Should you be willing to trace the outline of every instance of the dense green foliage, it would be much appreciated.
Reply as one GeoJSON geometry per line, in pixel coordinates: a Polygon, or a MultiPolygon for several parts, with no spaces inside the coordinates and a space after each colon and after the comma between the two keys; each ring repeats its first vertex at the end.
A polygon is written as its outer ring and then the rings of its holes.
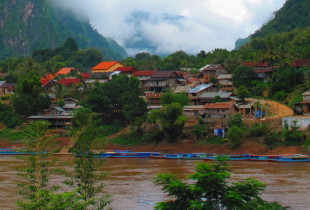
{"type": "Polygon", "coordinates": [[[120,75],[115,77],[108,83],[102,84],[96,83],[94,87],[88,90],[87,94],[88,96],[83,104],[85,107],[89,107],[92,111],[97,112],[102,114],[105,122],[110,123],[116,120],[124,125],[131,124],[135,121],[136,118],[144,115],[146,108],[146,104],[140,97],[139,80],[134,77],[128,77],[125,75],[120,75]]]}
{"type": "Polygon", "coordinates": [[[119,60],[123,59],[127,56],[126,51],[113,40],[109,38],[106,38],[99,34],[97,30],[93,28],[85,17],[78,16],[71,10],[62,8],[57,4],[50,0],[43,0],[39,1],[35,0],[23,0],[15,1],[5,0],[0,2],[0,15],[1,28],[0,33],[0,48],[1,46],[0,59],[1,59],[13,56],[26,56],[31,54],[35,50],[49,48],[54,48],[58,46],[69,37],[74,38],[83,50],[84,48],[94,47],[98,49],[103,53],[106,60],[119,60]]]}
{"type": "Polygon", "coordinates": [[[15,94],[12,96],[13,104],[17,113],[25,117],[36,114],[44,109],[49,107],[50,101],[49,97],[45,94],[41,84],[39,75],[34,71],[30,71],[26,73],[25,74],[25,75],[19,79],[15,94]]]}
{"type": "Polygon", "coordinates": [[[149,115],[151,116],[149,117],[155,120],[153,121],[158,121],[164,134],[166,139],[170,142],[177,142],[177,141],[181,135],[187,119],[185,115],[183,115],[183,110],[182,106],[178,103],[170,103],[172,104],[168,104],[163,107],[163,110],[152,110],[149,115]]]}
{"type": "Polygon", "coordinates": [[[158,174],[155,179],[155,183],[163,186],[162,190],[170,196],[174,196],[174,200],[166,201],[158,203],[155,209],[162,210],[179,210],[188,209],[192,210],[197,209],[211,209],[209,210],[218,209],[218,210],[235,209],[245,210],[252,209],[273,209],[275,210],[286,209],[276,202],[268,202],[263,200],[260,196],[260,192],[262,192],[265,186],[260,182],[253,178],[244,179],[238,182],[232,183],[227,182],[231,175],[226,165],[222,162],[214,164],[209,164],[201,163],[197,164],[195,173],[188,177],[196,182],[192,183],[184,182],[172,174],[158,174]]]}
{"type": "Polygon", "coordinates": [[[7,105],[0,102],[0,122],[2,122],[9,128],[14,128],[22,123],[22,120],[20,116],[14,111],[13,107],[7,105]]]}
{"type": "Polygon", "coordinates": [[[306,0],[287,0],[282,8],[274,13],[275,17],[261,28],[261,29],[255,32],[252,36],[253,38],[265,36],[271,34],[283,32],[288,32],[297,28],[303,28],[309,26],[310,26],[310,2],[306,0]]]}

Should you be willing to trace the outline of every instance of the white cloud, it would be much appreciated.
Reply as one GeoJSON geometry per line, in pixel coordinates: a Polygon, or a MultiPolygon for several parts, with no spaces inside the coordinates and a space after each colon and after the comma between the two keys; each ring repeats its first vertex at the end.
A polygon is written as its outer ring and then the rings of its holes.
{"type": "Polygon", "coordinates": [[[126,48],[131,55],[140,51],[151,50],[151,53],[162,54],[166,54],[181,50],[195,54],[202,50],[209,51],[215,48],[226,48],[230,50],[234,48],[234,43],[238,38],[242,38],[247,36],[260,28],[262,24],[272,17],[273,12],[280,8],[286,0],[176,0],[103,0],[62,0],[61,3],[82,13],[88,15],[92,24],[105,36],[113,38],[126,48]]]}

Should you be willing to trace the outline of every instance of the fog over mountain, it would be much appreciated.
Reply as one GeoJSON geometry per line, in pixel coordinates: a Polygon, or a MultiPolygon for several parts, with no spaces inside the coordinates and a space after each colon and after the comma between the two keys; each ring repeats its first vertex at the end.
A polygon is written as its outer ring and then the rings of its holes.
{"type": "Polygon", "coordinates": [[[129,1],[125,0],[91,0],[87,1],[83,0],[56,0],[62,5],[78,11],[81,17],[88,17],[91,23],[101,34],[112,38],[125,47],[129,55],[133,55],[138,52],[145,51],[156,54],[168,54],[180,50],[195,54],[202,50],[208,51],[217,48],[226,48],[230,50],[234,48],[234,44],[237,39],[245,37],[259,29],[263,23],[272,18],[275,11],[281,8],[286,0],[195,0],[191,1],[185,0],[133,0],[129,1]]]}

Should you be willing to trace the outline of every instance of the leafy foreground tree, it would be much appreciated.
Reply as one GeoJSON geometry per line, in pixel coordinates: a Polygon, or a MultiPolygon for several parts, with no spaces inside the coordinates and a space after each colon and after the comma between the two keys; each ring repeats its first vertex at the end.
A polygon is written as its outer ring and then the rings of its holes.
{"type": "Polygon", "coordinates": [[[23,178],[23,182],[18,183],[19,193],[23,199],[17,202],[17,206],[23,209],[82,209],[78,202],[78,198],[76,197],[74,192],[56,193],[60,186],[54,186],[49,183],[49,178],[52,173],[56,173],[56,170],[51,168],[52,162],[48,157],[46,150],[51,144],[52,137],[48,133],[49,122],[44,121],[35,121],[25,128],[25,144],[32,153],[32,154],[26,156],[22,159],[28,162],[28,166],[20,169],[19,176],[23,178]]]}
{"type": "MultiPolygon", "coordinates": [[[[20,169],[20,175],[23,179],[22,183],[18,183],[19,189],[20,187],[19,193],[23,199],[17,202],[17,204],[21,209],[48,210],[71,210],[102,209],[110,203],[106,195],[102,194],[102,185],[95,173],[96,168],[94,164],[93,157],[89,152],[89,148],[86,140],[89,135],[88,130],[78,127],[76,136],[77,136],[80,143],[76,154],[79,154],[75,161],[74,171],[68,172],[51,166],[55,162],[49,157],[46,151],[51,145],[52,136],[50,136],[48,128],[50,123],[43,121],[35,121],[25,128],[26,145],[32,153],[32,154],[25,156],[24,160],[28,162],[29,166],[20,169]],[[64,174],[71,177],[64,182],[64,184],[71,186],[69,191],[60,190],[62,186],[57,186],[50,184],[50,176],[51,174],[55,175],[58,179],[62,179],[64,174]]],[[[79,116],[84,118],[85,125],[83,128],[89,127],[90,123],[85,115],[81,114],[79,116]]]]}
{"type": "Polygon", "coordinates": [[[73,151],[76,156],[75,161],[74,172],[71,176],[71,181],[66,182],[70,185],[76,186],[76,195],[80,198],[80,202],[84,208],[82,209],[104,209],[110,202],[109,198],[111,196],[102,192],[104,186],[101,181],[105,176],[106,174],[96,175],[97,165],[94,159],[94,155],[91,151],[91,142],[97,138],[96,128],[95,130],[96,124],[95,119],[97,118],[96,114],[92,113],[90,109],[84,108],[79,108],[75,113],[75,117],[73,123],[72,136],[75,141],[75,146],[73,151]]]}
{"type": "Polygon", "coordinates": [[[160,210],[236,210],[255,210],[259,209],[264,210],[266,209],[271,210],[281,210],[288,209],[275,202],[264,201],[260,196],[260,192],[262,192],[265,186],[260,182],[253,178],[249,178],[233,183],[228,183],[226,180],[230,178],[230,174],[226,164],[222,160],[218,163],[209,163],[211,164],[201,163],[197,164],[195,173],[188,177],[196,182],[192,183],[185,183],[172,174],[158,174],[154,181],[158,185],[163,185],[162,190],[170,196],[175,197],[175,200],[161,202],[157,203],[155,209],[160,210]]]}

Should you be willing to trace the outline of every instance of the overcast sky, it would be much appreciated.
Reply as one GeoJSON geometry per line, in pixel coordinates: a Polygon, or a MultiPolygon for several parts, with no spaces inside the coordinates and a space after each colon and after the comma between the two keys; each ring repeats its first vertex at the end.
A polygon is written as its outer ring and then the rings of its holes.
{"type": "Polygon", "coordinates": [[[150,51],[154,54],[168,54],[179,50],[183,50],[188,53],[192,54],[196,54],[201,50],[209,51],[216,48],[224,48],[232,50],[237,39],[246,37],[260,28],[262,24],[273,17],[273,12],[281,8],[286,0],[60,0],[66,5],[88,16],[92,24],[102,35],[113,38],[120,44],[125,47],[130,56],[142,51],[150,51]]]}

